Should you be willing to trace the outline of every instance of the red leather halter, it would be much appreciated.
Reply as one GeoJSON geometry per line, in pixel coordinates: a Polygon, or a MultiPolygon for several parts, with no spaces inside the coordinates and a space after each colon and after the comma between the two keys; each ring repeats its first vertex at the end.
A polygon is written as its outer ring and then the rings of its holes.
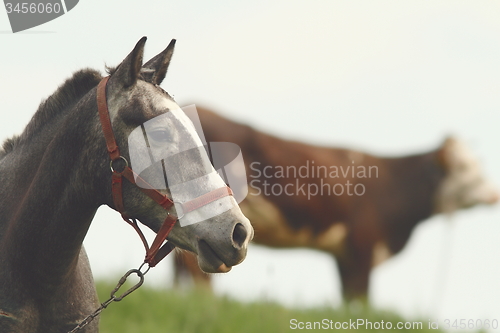
{"type": "MultiPolygon", "coordinates": [[[[123,219],[135,229],[139,235],[143,243],[146,250],[145,262],[152,268],[176,247],[165,240],[179,218],[175,215],[169,213],[159,230],[151,246],[149,246],[145,237],[138,225],[135,219],[126,216],[123,202],[122,185],[122,179],[125,178],[131,183],[137,186],[143,192],[166,210],[171,209],[174,204],[172,200],[151,186],[136,174],[128,165],[127,159],[121,155],[115,139],[107,105],[106,92],[106,88],[109,76],[102,79],[97,88],[97,102],[99,115],[109,155],[111,160],[110,165],[112,173],[112,196],[116,210],[121,213],[123,219]],[[118,160],[124,161],[125,166],[121,172],[114,169],[113,163],[118,160]],[[136,179],[140,180],[141,186],[136,185],[136,179]],[[143,188],[144,184],[150,188],[143,188]]],[[[233,195],[232,190],[226,186],[207,193],[190,201],[181,204],[183,215],[195,210],[212,202],[226,196],[233,195]]]]}

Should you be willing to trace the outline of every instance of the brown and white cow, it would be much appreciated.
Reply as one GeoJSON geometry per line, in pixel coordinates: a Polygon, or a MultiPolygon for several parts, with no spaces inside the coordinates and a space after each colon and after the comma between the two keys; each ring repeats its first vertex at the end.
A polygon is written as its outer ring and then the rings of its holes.
{"type": "MultiPolygon", "coordinates": [[[[483,178],[477,161],[466,146],[457,139],[449,138],[439,147],[433,151],[396,158],[379,157],[353,150],[317,146],[281,139],[232,121],[206,109],[197,107],[203,129],[207,142],[232,142],[240,145],[247,170],[249,193],[240,206],[253,225],[255,232],[254,243],[280,248],[303,247],[321,250],[332,254],[337,260],[345,298],[362,297],[367,295],[370,269],[402,250],[408,240],[412,231],[417,224],[435,214],[447,213],[481,204],[492,204],[498,201],[498,192],[483,178]]],[[[188,254],[179,253],[176,261],[177,275],[189,271],[197,281],[207,282],[209,278],[201,273],[195,265],[189,265],[188,254]]]]}

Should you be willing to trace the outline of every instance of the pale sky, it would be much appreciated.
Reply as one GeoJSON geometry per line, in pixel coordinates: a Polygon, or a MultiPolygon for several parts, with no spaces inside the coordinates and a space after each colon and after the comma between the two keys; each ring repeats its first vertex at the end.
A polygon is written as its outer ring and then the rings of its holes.
{"type": "MultiPolygon", "coordinates": [[[[210,106],[227,116],[279,136],[318,144],[355,148],[376,154],[395,155],[415,153],[437,147],[447,134],[455,134],[468,143],[481,161],[486,175],[500,188],[500,160],[498,153],[500,113],[500,2],[487,1],[257,1],[249,2],[221,1],[211,5],[201,1],[165,2],[82,0],[71,12],[55,20],[22,33],[11,34],[6,12],[0,12],[1,77],[0,84],[0,131],[2,139],[22,131],[42,99],[48,96],[75,70],[89,66],[103,71],[105,64],[116,65],[129,53],[140,37],[148,36],[145,60],[162,51],[173,37],[177,39],[176,53],[163,86],[182,106],[193,103],[210,106]]],[[[392,309],[406,316],[419,316],[425,319],[500,319],[500,270],[497,264],[500,251],[500,209],[479,207],[458,213],[450,220],[437,216],[421,224],[402,253],[376,269],[372,277],[370,299],[377,306],[392,309]]],[[[265,298],[296,306],[305,305],[339,304],[340,291],[334,263],[327,255],[307,250],[284,251],[252,246],[246,261],[228,274],[215,277],[215,290],[243,299],[265,298]]],[[[115,276],[141,263],[143,246],[130,227],[121,222],[119,213],[101,208],[85,242],[96,278],[115,276]]],[[[165,263],[148,274],[146,284],[171,284],[171,267],[165,263]]]]}

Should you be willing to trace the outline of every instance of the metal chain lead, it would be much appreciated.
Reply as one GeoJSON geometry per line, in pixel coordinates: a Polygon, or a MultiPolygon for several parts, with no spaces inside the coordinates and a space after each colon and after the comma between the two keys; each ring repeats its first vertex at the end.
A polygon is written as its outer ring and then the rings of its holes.
{"type": "Polygon", "coordinates": [[[134,291],[138,289],[142,285],[144,281],[144,277],[150,268],[149,265],[145,272],[142,272],[141,270],[145,264],[144,262],[138,269],[132,269],[123,275],[114,289],[110,292],[110,298],[104,302],[92,313],[85,318],[72,330],[67,333],[74,333],[79,331],[82,329],[95,319],[107,306],[113,302],[118,302],[120,301],[134,291]],[[135,274],[139,277],[140,281],[130,288],[118,297],[114,294],[121,288],[126,281],[128,277],[133,274],[135,274]]]}

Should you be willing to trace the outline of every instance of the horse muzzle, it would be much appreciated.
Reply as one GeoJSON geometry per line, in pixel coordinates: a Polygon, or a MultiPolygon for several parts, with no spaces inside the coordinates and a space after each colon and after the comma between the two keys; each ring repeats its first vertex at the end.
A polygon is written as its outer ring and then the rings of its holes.
{"type": "Polygon", "coordinates": [[[230,271],[232,267],[240,263],[245,259],[247,252],[248,244],[253,237],[253,229],[248,219],[237,208],[237,212],[229,211],[222,215],[218,221],[210,221],[206,224],[211,230],[205,235],[199,237],[196,244],[198,257],[198,263],[201,269],[208,273],[224,273],[230,271]],[[234,222],[232,227],[229,232],[224,232],[221,223],[227,223],[227,217],[232,217],[234,222]],[[237,218],[233,217],[237,214],[237,218]]]}

